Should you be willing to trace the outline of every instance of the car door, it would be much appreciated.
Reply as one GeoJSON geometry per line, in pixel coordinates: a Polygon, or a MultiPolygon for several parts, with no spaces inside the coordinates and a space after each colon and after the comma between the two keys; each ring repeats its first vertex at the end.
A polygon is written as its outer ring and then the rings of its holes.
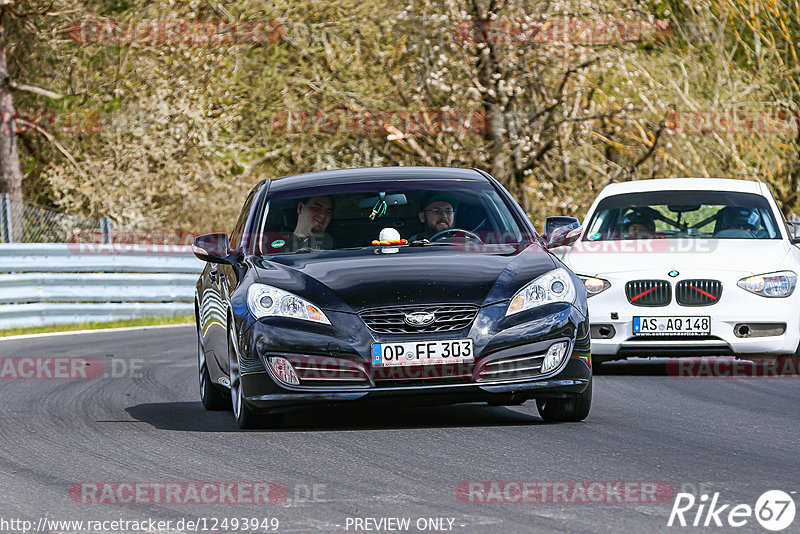
{"type": "MultiPolygon", "coordinates": [[[[230,306],[230,294],[238,282],[235,269],[227,264],[210,264],[207,298],[212,301],[212,305],[220,315],[220,321],[211,321],[208,330],[208,349],[213,350],[218,365],[223,374],[228,374],[228,358],[227,317],[230,306]]],[[[252,191],[245,201],[238,220],[230,236],[230,246],[232,250],[238,249],[241,244],[254,195],[252,191]]]]}

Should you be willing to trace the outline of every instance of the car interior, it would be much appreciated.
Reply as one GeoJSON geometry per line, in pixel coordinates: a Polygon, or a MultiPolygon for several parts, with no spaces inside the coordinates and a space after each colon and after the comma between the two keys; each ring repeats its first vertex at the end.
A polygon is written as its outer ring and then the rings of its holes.
{"type": "MultiPolygon", "coordinates": [[[[421,202],[431,193],[427,191],[415,191],[402,194],[386,194],[387,204],[380,208],[381,197],[364,193],[356,194],[333,195],[334,205],[334,215],[325,232],[332,237],[335,249],[350,248],[369,246],[373,240],[377,240],[381,231],[388,227],[396,229],[402,238],[407,240],[425,229],[418,217],[421,202]],[[374,210],[378,210],[377,216],[369,217],[374,210]]],[[[502,219],[502,215],[494,212],[492,200],[481,195],[460,192],[455,194],[459,202],[455,209],[454,228],[462,229],[484,235],[501,231],[508,226],[502,219]]],[[[291,235],[297,224],[297,199],[271,203],[265,227],[266,232],[261,240],[261,250],[265,253],[272,253],[270,243],[277,238],[291,235]]]]}

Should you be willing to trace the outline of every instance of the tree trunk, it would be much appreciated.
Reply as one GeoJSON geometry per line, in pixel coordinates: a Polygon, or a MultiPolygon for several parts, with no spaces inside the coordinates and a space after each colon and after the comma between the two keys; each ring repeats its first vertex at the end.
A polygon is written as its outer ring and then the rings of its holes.
{"type": "Polygon", "coordinates": [[[13,101],[6,61],[6,51],[5,30],[3,22],[3,13],[0,9],[0,193],[7,193],[11,202],[11,217],[13,232],[13,239],[16,243],[21,241],[23,232],[22,189],[22,174],[19,161],[16,140],[16,128],[13,101]]]}

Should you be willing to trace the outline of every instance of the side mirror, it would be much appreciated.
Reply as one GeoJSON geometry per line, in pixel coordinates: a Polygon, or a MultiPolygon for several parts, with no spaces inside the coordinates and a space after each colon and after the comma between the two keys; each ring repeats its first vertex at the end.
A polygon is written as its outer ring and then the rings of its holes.
{"type": "Polygon", "coordinates": [[[793,244],[800,244],[800,221],[786,221],[787,229],[789,234],[790,242],[793,244]]]}
{"type": "Polygon", "coordinates": [[[571,217],[558,216],[556,217],[548,217],[545,221],[545,229],[544,238],[548,248],[552,248],[571,245],[577,241],[582,232],[582,228],[578,219],[571,217]]]}
{"type": "Polygon", "coordinates": [[[212,233],[199,236],[195,239],[192,249],[195,256],[204,261],[212,263],[232,263],[231,258],[232,251],[230,250],[228,234],[223,233],[212,233]]]}

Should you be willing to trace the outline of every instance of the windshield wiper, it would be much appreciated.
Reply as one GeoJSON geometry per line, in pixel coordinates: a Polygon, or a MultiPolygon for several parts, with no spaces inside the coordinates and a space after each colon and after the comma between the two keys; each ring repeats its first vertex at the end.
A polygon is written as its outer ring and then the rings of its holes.
{"type": "Polygon", "coordinates": [[[409,243],[408,246],[414,247],[425,246],[453,246],[456,244],[452,242],[431,242],[426,239],[416,240],[409,243]]]}

